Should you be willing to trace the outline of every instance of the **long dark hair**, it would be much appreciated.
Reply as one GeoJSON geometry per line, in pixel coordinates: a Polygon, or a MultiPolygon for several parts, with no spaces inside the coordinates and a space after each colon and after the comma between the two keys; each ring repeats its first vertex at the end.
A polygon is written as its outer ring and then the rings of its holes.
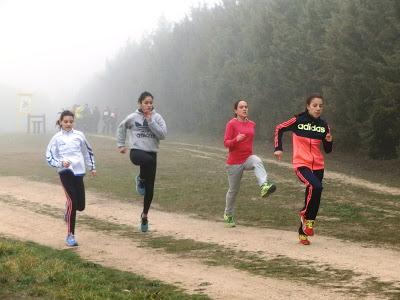
{"type": "Polygon", "coordinates": [[[313,93],[309,95],[306,99],[306,105],[310,105],[310,104],[312,100],[312,99],[317,98],[322,99],[320,100],[324,100],[323,96],[321,95],[323,94],[317,93],[313,93]]]}
{"type": "Polygon", "coordinates": [[[138,99],[138,103],[140,103],[141,104],[146,97],[152,97],[150,98],[154,99],[153,95],[149,92],[147,91],[143,91],[145,92],[142,92],[138,99]]]}
{"type": "Polygon", "coordinates": [[[56,125],[60,127],[61,129],[61,121],[62,121],[64,117],[69,116],[70,116],[74,118],[75,118],[74,113],[72,111],[68,110],[63,110],[65,111],[62,111],[59,118],[56,123],[56,125]]]}
{"type": "MultiPolygon", "coordinates": [[[[237,100],[234,104],[234,110],[237,110],[238,106],[238,104],[242,101],[246,102],[247,104],[247,101],[243,99],[241,99],[237,100]]],[[[235,119],[237,116],[237,115],[235,112],[234,115],[235,119]]]]}

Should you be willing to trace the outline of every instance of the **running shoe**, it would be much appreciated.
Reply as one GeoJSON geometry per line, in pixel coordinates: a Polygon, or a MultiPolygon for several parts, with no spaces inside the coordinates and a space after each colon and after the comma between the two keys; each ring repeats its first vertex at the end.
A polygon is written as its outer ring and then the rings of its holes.
{"type": "Polygon", "coordinates": [[[303,216],[305,215],[300,214],[300,217],[302,225],[302,229],[304,233],[308,236],[313,236],[314,234],[314,228],[313,230],[315,220],[308,220],[303,216]]]}
{"type": "Polygon", "coordinates": [[[145,191],[144,180],[139,177],[141,176],[137,175],[135,178],[136,188],[137,193],[142,196],[144,196],[145,195],[145,191]]]}
{"type": "Polygon", "coordinates": [[[266,197],[275,192],[276,190],[276,185],[274,183],[270,182],[265,182],[261,187],[261,197],[266,197]]]}
{"type": "Polygon", "coordinates": [[[224,214],[224,219],[226,228],[227,227],[234,227],[236,226],[234,218],[234,216],[230,214],[224,214]]]}
{"type": "Polygon", "coordinates": [[[66,245],[69,247],[74,247],[78,246],[78,244],[73,234],[68,234],[66,238],[66,245]]]}
{"type": "Polygon", "coordinates": [[[308,236],[303,234],[299,234],[299,243],[300,243],[304,245],[310,245],[310,241],[308,240],[308,236]]]}
{"type": "Polygon", "coordinates": [[[142,213],[141,217],[140,230],[143,232],[147,232],[148,230],[149,225],[148,224],[148,220],[147,216],[145,217],[144,218],[142,213]]]}

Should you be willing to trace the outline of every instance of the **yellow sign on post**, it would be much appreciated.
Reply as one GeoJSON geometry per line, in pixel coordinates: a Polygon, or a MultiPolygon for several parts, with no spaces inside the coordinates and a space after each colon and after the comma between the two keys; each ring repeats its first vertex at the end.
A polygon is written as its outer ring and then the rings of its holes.
{"type": "Polygon", "coordinates": [[[19,131],[25,131],[27,127],[27,115],[31,113],[32,111],[32,93],[18,93],[18,97],[16,111],[16,130],[19,131]]]}
{"type": "Polygon", "coordinates": [[[19,96],[20,102],[19,107],[19,111],[20,113],[24,113],[26,114],[31,113],[32,107],[32,94],[28,93],[20,93],[19,96]]]}

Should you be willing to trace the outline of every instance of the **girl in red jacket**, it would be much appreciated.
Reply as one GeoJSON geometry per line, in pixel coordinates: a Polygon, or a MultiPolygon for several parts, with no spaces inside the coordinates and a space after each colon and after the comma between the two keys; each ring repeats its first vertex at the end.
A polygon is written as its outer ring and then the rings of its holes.
{"type": "Polygon", "coordinates": [[[248,119],[248,106],[245,100],[240,100],[234,103],[234,117],[227,123],[225,132],[224,141],[225,147],[229,149],[226,165],[229,185],[229,189],[226,195],[226,204],[224,216],[224,221],[228,227],[235,227],[234,212],[234,206],[237,194],[239,190],[241,178],[244,170],[254,170],[258,183],[261,188],[261,197],[265,197],[272,193],[276,190],[276,186],[272,183],[268,182],[267,178],[267,174],[263,164],[260,158],[253,154],[253,142],[256,124],[248,119]]]}
{"type": "Polygon", "coordinates": [[[314,224],[319,208],[322,190],[322,182],[324,171],[324,158],[320,150],[321,141],[326,154],[332,152],[332,138],[328,124],[320,118],[323,110],[323,97],[318,94],[312,94],[306,100],[306,109],[303,113],[296,115],[287,121],[276,126],[275,131],[275,150],[274,155],[280,160],[283,152],[282,143],[282,136],[285,131],[292,131],[293,145],[293,164],[297,177],[306,185],[304,208],[299,212],[301,223],[298,231],[300,243],[307,245],[311,244],[307,236],[314,236],[314,224]]]}

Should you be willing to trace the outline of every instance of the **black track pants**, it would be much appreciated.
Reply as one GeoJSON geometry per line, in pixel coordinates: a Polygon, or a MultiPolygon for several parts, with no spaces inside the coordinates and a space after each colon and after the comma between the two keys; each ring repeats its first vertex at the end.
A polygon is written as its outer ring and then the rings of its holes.
{"type": "Polygon", "coordinates": [[[75,176],[71,171],[66,171],[59,174],[60,176],[61,182],[65,192],[67,200],[66,205],[66,220],[68,228],[68,234],[75,234],[76,211],[83,211],[85,208],[85,189],[84,187],[83,176],[75,176]]]}
{"type": "Polygon", "coordinates": [[[130,154],[130,159],[134,165],[140,165],[140,172],[139,176],[144,182],[145,189],[144,204],[143,213],[146,214],[148,213],[151,203],[153,199],[155,179],[156,174],[157,160],[157,152],[148,152],[141,150],[135,149],[131,149],[130,154]]]}

